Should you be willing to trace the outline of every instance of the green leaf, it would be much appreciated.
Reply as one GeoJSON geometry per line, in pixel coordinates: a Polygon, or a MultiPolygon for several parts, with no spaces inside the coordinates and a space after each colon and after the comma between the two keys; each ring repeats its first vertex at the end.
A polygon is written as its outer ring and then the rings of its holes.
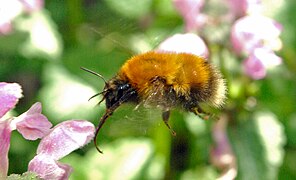
{"type": "Polygon", "coordinates": [[[128,18],[133,18],[137,19],[142,16],[148,13],[152,5],[152,0],[126,0],[122,1],[114,0],[105,0],[108,6],[116,12],[128,18]]]}
{"type": "Polygon", "coordinates": [[[21,175],[17,174],[11,174],[11,175],[7,177],[7,180],[40,180],[40,178],[38,178],[37,174],[33,172],[26,172],[21,175]]]}
{"type": "Polygon", "coordinates": [[[43,80],[45,84],[40,91],[40,97],[42,101],[44,111],[48,114],[49,118],[56,121],[58,120],[61,121],[62,119],[85,118],[89,118],[98,113],[96,106],[97,100],[87,101],[91,96],[99,92],[99,90],[96,91],[86,84],[80,79],[73,74],[69,73],[67,70],[60,66],[54,65],[46,65],[43,74],[43,80]]]}
{"type": "Polygon", "coordinates": [[[288,144],[293,147],[296,147],[296,113],[295,113],[291,115],[285,125],[286,131],[287,136],[288,144]]]}
{"type": "Polygon", "coordinates": [[[190,169],[183,172],[185,173],[182,174],[180,179],[183,180],[197,179],[200,180],[208,180],[217,179],[218,175],[218,174],[214,168],[210,166],[200,166],[193,169],[190,169]]]}
{"type": "Polygon", "coordinates": [[[267,161],[270,171],[276,173],[278,168],[282,163],[283,161],[284,153],[283,146],[285,145],[286,141],[286,137],[284,134],[284,128],[280,121],[276,118],[276,116],[271,113],[265,112],[260,112],[262,113],[257,113],[255,119],[256,117],[255,122],[257,126],[259,135],[260,135],[266,154],[265,152],[265,157],[267,161]]]}
{"type": "Polygon", "coordinates": [[[150,140],[146,138],[123,138],[108,144],[101,147],[104,154],[98,153],[94,147],[91,152],[90,150],[84,157],[73,156],[73,158],[69,156],[62,160],[64,162],[71,165],[74,170],[71,179],[138,179],[161,179],[164,175],[164,160],[162,156],[153,156],[153,146],[150,140]]]}
{"type": "Polygon", "coordinates": [[[62,51],[62,41],[60,35],[58,31],[55,22],[51,18],[50,14],[45,10],[41,10],[43,11],[38,11],[33,13],[27,17],[21,17],[16,21],[16,25],[17,29],[24,31],[29,33],[29,38],[22,45],[20,49],[21,54],[28,58],[39,57],[48,59],[53,60],[60,58],[62,51]]]}
{"type": "Polygon", "coordinates": [[[285,138],[282,125],[280,123],[273,114],[266,112],[260,112],[250,117],[250,119],[229,128],[229,133],[230,137],[235,153],[237,157],[238,169],[238,179],[250,179],[254,180],[269,179],[276,179],[279,167],[283,161],[283,157],[284,153],[283,148],[285,142],[285,138]]]}

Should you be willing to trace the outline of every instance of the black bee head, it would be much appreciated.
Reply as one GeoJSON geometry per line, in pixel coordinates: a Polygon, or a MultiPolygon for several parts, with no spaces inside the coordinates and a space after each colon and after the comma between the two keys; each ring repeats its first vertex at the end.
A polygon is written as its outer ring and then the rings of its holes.
{"type": "Polygon", "coordinates": [[[112,79],[106,84],[105,89],[106,91],[104,95],[104,98],[106,102],[106,105],[107,109],[108,109],[113,106],[118,106],[123,103],[129,101],[133,101],[131,100],[135,99],[136,95],[135,91],[128,82],[124,82],[116,79],[112,79]],[[133,95],[129,95],[132,93],[134,93],[133,95]]]}

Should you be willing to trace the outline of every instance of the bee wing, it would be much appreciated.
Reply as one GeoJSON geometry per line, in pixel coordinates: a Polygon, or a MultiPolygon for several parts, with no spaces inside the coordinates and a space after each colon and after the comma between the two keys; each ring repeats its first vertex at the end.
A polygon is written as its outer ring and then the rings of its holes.
{"type": "Polygon", "coordinates": [[[171,105],[172,107],[172,102],[169,97],[170,97],[170,93],[172,90],[172,88],[166,84],[166,80],[164,78],[158,77],[156,77],[150,81],[150,83],[145,92],[146,96],[144,96],[143,101],[144,106],[154,106],[159,107],[162,109],[170,109],[171,105]]]}

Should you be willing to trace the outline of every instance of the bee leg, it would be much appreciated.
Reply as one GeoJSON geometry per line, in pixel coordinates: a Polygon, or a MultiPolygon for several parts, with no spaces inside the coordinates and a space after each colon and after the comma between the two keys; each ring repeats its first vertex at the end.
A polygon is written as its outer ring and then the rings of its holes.
{"type": "Polygon", "coordinates": [[[97,137],[100,130],[104,124],[105,122],[112,114],[121,104],[125,102],[131,97],[136,94],[136,91],[133,90],[128,92],[124,95],[115,103],[109,108],[108,108],[103,116],[102,116],[98,125],[96,128],[94,136],[94,144],[99,153],[104,153],[98,148],[97,143],[97,137]]]}
{"type": "Polygon", "coordinates": [[[162,114],[162,118],[165,124],[169,129],[170,130],[172,135],[175,136],[176,136],[176,133],[171,127],[168,123],[170,114],[170,112],[168,109],[167,111],[163,111],[162,114]]]}
{"type": "Polygon", "coordinates": [[[194,113],[194,114],[199,116],[201,118],[205,120],[208,120],[212,115],[208,113],[203,111],[201,107],[197,105],[197,106],[190,109],[190,111],[194,113]]]}

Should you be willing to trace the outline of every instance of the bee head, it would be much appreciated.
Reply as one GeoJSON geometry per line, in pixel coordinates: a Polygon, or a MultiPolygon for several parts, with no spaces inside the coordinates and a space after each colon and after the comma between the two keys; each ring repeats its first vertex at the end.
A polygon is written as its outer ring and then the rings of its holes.
{"type": "Polygon", "coordinates": [[[130,94],[136,91],[134,91],[134,90],[128,82],[126,82],[116,79],[118,78],[114,78],[112,79],[106,83],[104,90],[105,92],[103,95],[104,98],[102,99],[105,99],[107,109],[108,109],[113,106],[118,106],[123,103],[127,101],[131,101],[136,96],[131,96],[130,94]]]}
{"type": "Polygon", "coordinates": [[[101,92],[96,94],[89,99],[89,100],[99,95],[103,95],[103,97],[99,103],[98,104],[105,100],[106,102],[106,106],[107,108],[105,113],[100,119],[100,121],[96,129],[94,137],[94,143],[97,150],[101,153],[103,152],[97,147],[97,136],[100,130],[104,123],[121,104],[128,101],[132,101],[136,102],[138,100],[137,91],[126,81],[122,80],[119,76],[115,76],[115,77],[108,81],[105,80],[103,76],[91,70],[81,67],[81,69],[97,76],[103,80],[105,84],[104,90],[101,92]]]}

